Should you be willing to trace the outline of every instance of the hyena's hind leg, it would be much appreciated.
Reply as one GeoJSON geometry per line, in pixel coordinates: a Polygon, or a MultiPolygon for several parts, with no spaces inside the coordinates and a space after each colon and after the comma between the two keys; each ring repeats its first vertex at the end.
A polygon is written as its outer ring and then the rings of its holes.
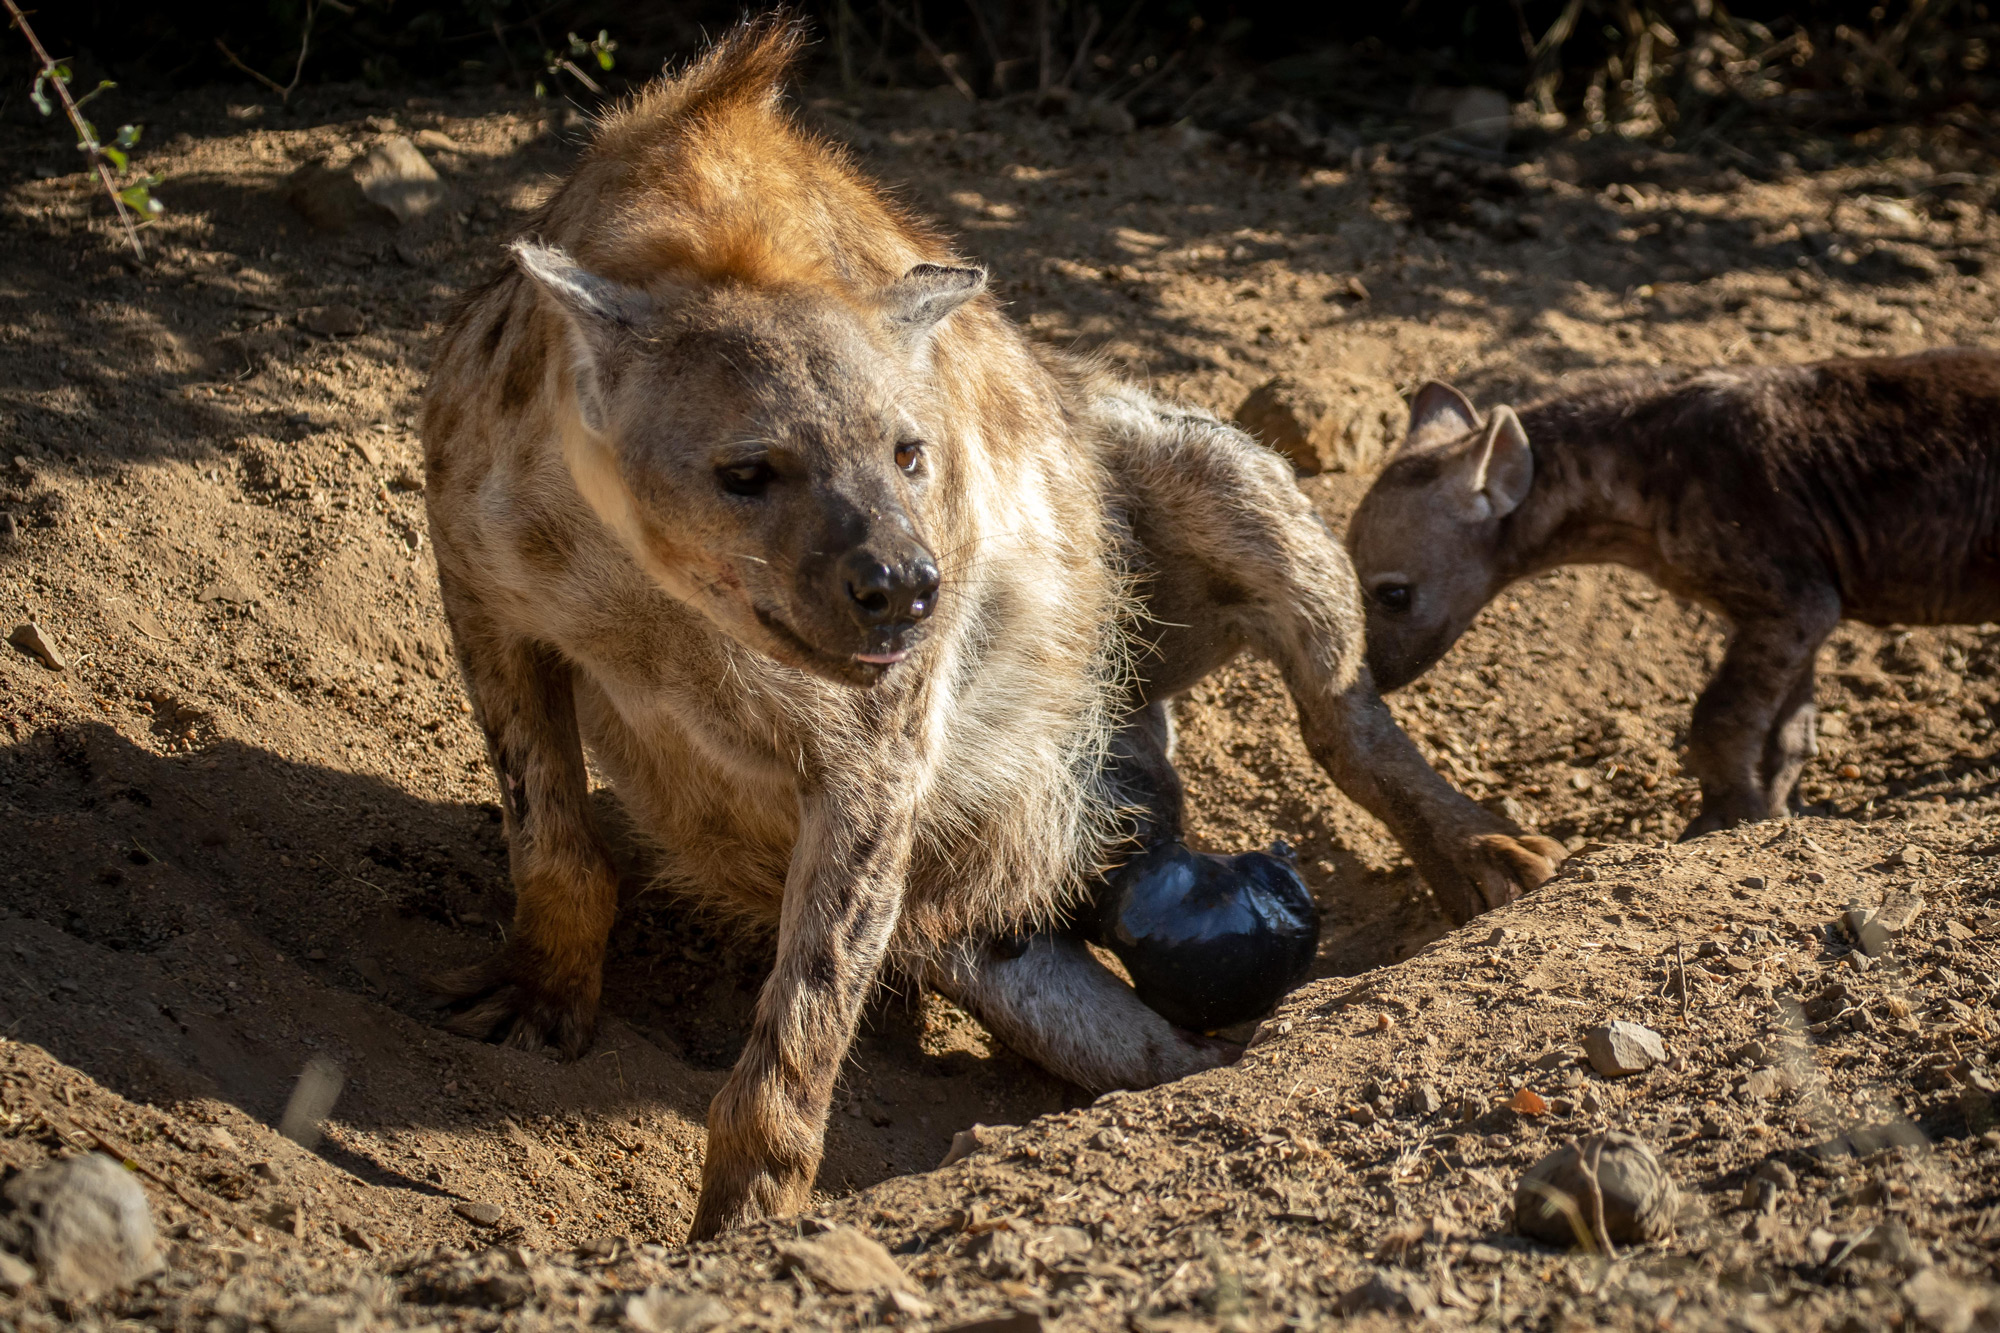
{"type": "Polygon", "coordinates": [[[1148,1006],[1093,955],[1082,939],[1067,932],[1051,932],[994,942],[959,941],[927,969],[926,983],[973,1014],[1008,1047],[1091,1092],[1148,1087],[1230,1062],[1240,1051],[1234,1044],[1180,1030],[1148,1006]]]}
{"type": "Polygon", "coordinates": [[[1302,736],[1316,761],[1345,793],[1389,826],[1451,919],[1461,923],[1549,879],[1564,855],[1561,845],[1523,831],[1471,802],[1431,769],[1377,695],[1363,664],[1363,623],[1354,575],[1345,551],[1313,510],[1282,459],[1240,432],[1204,415],[1164,407],[1141,395],[1113,393],[1096,403],[1100,424],[1117,446],[1113,470],[1125,494],[1135,538],[1147,553],[1155,640],[1141,667],[1152,694],[1177,694],[1245,644],[1278,666],[1297,706],[1302,736]]]}
{"type": "MultiPolygon", "coordinates": [[[[1091,1091],[1147,1087],[1230,1062],[1239,1052],[1236,1045],[1179,1029],[1144,1003],[1130,987],[1096,958],[1077,929],[1060,929],[1011,939],[958,942],[930,967],[925,982],[975,1015],[1005,1044],[1055,1073],[1091,1091]]],[[[1130,714],[1112,746],[1110,782],[1116,799],[1134,814],[1133,836],[1140,848],[1179,837],[1185,792],[1171,762],[1173,726],[1166,704],[1155,700],[1130,714]]]]}
{"type": "Polygon", "coordinates": [[[447,603],[469,688],[502,792],[502,808],[517,901],[513,933],[507,945],[487,961],[437,979],[434,987],[459,1010],[449,1025],[455,1032],[530,1049],[550,1045],[572,1059],[588,1048],[595,1031],[606,941],[617,909],[616,875],[593,821],[574,698],[573,667],[548,647],[495,630],[475,609],[454,605],[447,586],[447,603]]]}
{"type": "Polygon", "coordinates": [[[1702,807],[1682,835],[1684,841],[1721,828],[1785,816],[1790,791],[1811,752],[1813,668],[1818,649],[1839,621],[1839,597],[1829,589],[1804,591],[1784,597],[1782,614],[1734,614],[1736,627],[1717,672],[1699,696],[1691,717],[1685,770],[1701,783],[1702,807]]]}

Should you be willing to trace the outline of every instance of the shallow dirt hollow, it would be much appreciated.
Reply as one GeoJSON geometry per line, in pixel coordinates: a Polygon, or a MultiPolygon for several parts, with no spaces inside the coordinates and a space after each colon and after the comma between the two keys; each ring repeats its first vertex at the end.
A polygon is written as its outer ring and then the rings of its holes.
{"type": "MultiPolygon", "coordinates": [[[[1803,818],[1670,847],[1692,800],[1675,752],[1724,627],[1622,571],[1567,570],[1510,590],[1437,669],[1393,701],[1407,729],[1453,782],[1577,850],[1559,882],[1453,935],[1391,841],[1311,766],[1273,673],[1243,660],[1194,691],[1178,714],[1194,836],[1213,851],[1290,842],[1328,920],[1319,969],[1232,1070],[1095,1103],[1012,1055],[940,999],[891,985],[843,1073],[815,1212],[685,1251],[707,1100],[736,1056],[768,949],[650,895],[634,863],[595,1049],[570,1066],[442,1033],[423,982],[493,949],[512,910],[497,807],[439,617],[412,426],[429,336],[574,153],[580,123],[535,106],[322,93],[293,110],[191,94],[147,117],[169,213],[129,265],[54,137],[0,140],[0,619],[38,621],[68,660],[60,674],[6,648],[0,686],[0,1165],[97,1147],[138,1163],[172,1251],[168,1272],[95,1311],[0,1296],[0,1324],[132,1320],[217,1333],[426,1325],[523,1329],[623,1319],[625,1293],[659,1285],[721,1302],[664,1327],[949,1326],[1011,1314],[1017,1327],[1307,1327],[1345,1307],[1375,1274],[1448,1323],[1960,1328],[2000,1320],[2000,1133],[1995,1133],[1999,629],[1840,630],[1821,658],[1822,753],[1802,782],[1803,818]],[[1568,1137],[1613,1125],[1644,1135],[1686,1193],[1675,1238],[1619,1257],[1566,1257],[1507,1236],[1514,1177],[1568,1137]],[[283,201],[299,163],[413,133],[453,190],[454,225],[421,239],[376,226],[316,234],[283,201]],[[910,1291],[836,1293],[773,1248],[833,1225],[857,1225],[896,1251],[910,1291]],[[1613,1083],[1579,1062],[1583,1029],[1618,1017],[1661,1031],[1671,1063],[1613,1083]],[[344,1080],[324,1138],[309,1152],[272,1131],[303,1068],[317,1059],[344,1080]],[[1883,959],[1856,955],[1836,916],[1905,895],[1924,907],[1883,959]],[[1769,1210],[1738,1208],[1746,1179],[1773,1157],[1795,1178],[1769,1210]],[[1023,1126],[955,1167],[929,1171],[973,1122],[1023,1126]]],[[[1600,365],[1774,361],[1994,342],[1992,176],[1912,150],[1818,175],[1598,145],[1552,150],[1512,168],[1475,210],[1438,204],[1435,163],[1363,154],[1339,171],[1260,159],[1176,130],[1076,139],[1062,123],[930,97],[807,97],[809,114],[962,241],[1038,337],[1098,350],[1159,389],[1226,414],[1271,375],[1360,374],[1402,390],[1445,376],[1492,403],[1600,365]]],[[[1337,530],[1367,478],[1332,474],[1302,483],[1337,530]]]]}

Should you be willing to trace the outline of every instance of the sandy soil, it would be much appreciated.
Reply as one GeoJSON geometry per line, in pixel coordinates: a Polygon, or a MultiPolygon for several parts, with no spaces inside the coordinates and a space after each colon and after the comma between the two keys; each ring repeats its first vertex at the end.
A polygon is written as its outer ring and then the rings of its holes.
{"type": "MultiPolygon", "coordinates": [[[[1453,781],[1579,851],[1557,884],[1453,935],[1391,841],[1312,768],[1273,673],[1240,661],[1197,690],[1180,711],[1194,836],[1216,851],[1291,842],[1329,922],[1318,972],[1233,1070],[1089,1105],[932,995],[885,993],[843,1076],[816,1211],[691,1253],[680,1248],[700,1170],[703,1108],[735,1056],[768,950],[637,890],[615,939],[599,1043],[573,1066],[440,1032],[423,978],[486,953],[511,912],[497,808],[447,651],[424,530],[413,412],[441,312],[572,157],[580,125],[558,108],[321,92],[288,109],[195,93],[146,116],[168,213],[142,266],[122,260],[68,148],[35,133],[0,139],[0,620],[38,619],[69,660],[60,674],[9,648],[0,662],[0,1158],[11,1168],[95,1144],[138,1163],[174,1248],[169,1273],[88,1317],[226,1332],[434,1324],[480,1329],[619,1320],[629,1290],[709,1291],[743,1327],[1018,1320],[1005,1328],[1310,1326],[1386,1268],[1452,1321],[1816,1327],[1999,1321],[2000,1136],[1989,1132],[1996,1046],[2000,629],[1841,630],[1822,658],[1823,753],[1803,781],[1806,818],[1667,849],[1693,798],[1674,753],[1723,627],[1622,571],[1566,570],[1512,590],[1396,710],[1453,781]],[[1688,1196],[1675,1239],[1620,1258],[1566,1257],[1507,1237],[1513,1177],[1565,1137],[1612,1124],[1646,1136],[1688,1196]],[[414,133],[455,194],[447,233],[312,232],[283,199],[298,164],[414,133]],[[914,1291],[839,1295],[772,1247],[840,1223],[897,1248],[914,1291]],[[1672,1064],[1613,1083],[1577,1062],[1583,1028],[1621,1017],[1665,1033],[1672,1064]],[[312,1059],[339,1066],[345,1087],[311,1153],[270,1129],[312,1059]],[[1915,892],[1926,908],[1885,962],[1856,961],[1837,914],[1915,892]],[[1796,1177],[1771,1212],[1737,1209],[1746,1178],[1773,1157],[1796,1177]],[[963,1164],[928,1172],[973,1122],[1024,1126],[963,1164]],[[1505,1109],[1524,1086],[1549,1110],[1505,1109]]],[[[1036,335],[1099,350],[1165,391],[1226,413],[1270,375],[1362,374],[1403,390],[1447,376],[1490,403],[1601,365],[1792,360],[1993,341],[1994,179],[1985,163],[1889,140],[1864,163],[1809,173],[1717,143],[1709,158],[1586,143],[1499,165],[1365,150],[1339,166],[1277,161],[1187,129],[1078,137],[1065,122],[928,95],[808,98],[810,114],[961,237],[1036,335]]],[[[1303,483],[1337,527],[1367,478],[1332,474],[1303,483]]],[[[38,1328],[73,1315],[34,1292],[0,1300],[0,1321],[38,1328]]]]}

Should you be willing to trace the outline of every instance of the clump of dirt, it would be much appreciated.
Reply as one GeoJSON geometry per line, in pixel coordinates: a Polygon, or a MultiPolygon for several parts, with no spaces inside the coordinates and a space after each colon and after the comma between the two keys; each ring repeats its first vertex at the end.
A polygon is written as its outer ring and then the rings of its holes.
{"type": "MultiPolygon", "coordinates": [[[[1822,751],[1801,786],[1809,817],[1668,849],[1694,798],[1675,761],[1692,698],[1719,654],[1724,626],[1622,571],[1564,570],[1512,589],[1395,710],[1454,783],[1579,852],[1556,885],[1453,935],[1391,841],[1312,766],[1275,673],[1242,660],[1205,682],[1179,709],[1192,836],[1211,851],[1291,843],[1329,924],[1316,972],[1234,1069],[1089,1105],[936,997],[893,985],[876,1004],[841,1081],[815,1213],[685,1251],[707,1102],[737,1054],[769,948],[648,895],[633,863],[596,1048],[575,1065],[461,1040],[438,1029],[424,979],[494,949],[512,912],[497,810],[438,612],[412,424],[430,334],[572,158],[579,126],[563,111],[468,99],[341,102],[323,93],[302,114],[206,94],[178,97],[150,122],[171,208],[136,266],[107,244],[91,184],[22,135],[0,145],[0,337],[12,371],[0,388],[0,613],[52,635],[69,668],[0,651],[0,1032],[0,1159],[9,1169],[89,1148],[135,1163],[173,1243],[169,1270],[102,1312],[165,1327],[537,1327],[619,1318],[634,1291],[711,1296],[744,1327],[935,1325],[991,1314],[1065,1327],[1307,1324],[1338,1309],[1440,1310],[1505,1323],[1753,1317],[1777,1327],[1991,1315],[1995,970],[1998,629],[1840,630],[1824,657],[1822,751]],[[1612,1127],[1645,1137],[1690,1199],[1673,1239],[1627,1256],[1568,1259],[1508,1238],[1513,1177],[1569,1137],[1612,1127]],[[284,202],[296,166],[410,134],[449,187],[454,224],[416,246],[384,223],[319,234],[284,202]],[[862,1227],[895,1251],[910,1287],[840,1293],[774,1245],[835,1225],[862,1227]],[[1612,1019],[1645,1023],[1667,1038],[1667,1065],[1615,1081],[1578,1062],[1582,1031],[1612,1019]],[[302,1068],[337,1066],[343,1091],[313,1150],[274,1134],[302,1068]],[[1913,896],[1923,908],[1887,946],[1860,950],[1842,918],[1913,896]],[[926,1174],[973,1122],[1022,1126],[945,1172],[926,1174]]],[[[2000,301],[1983,280],[2000,228],[1950,171],[1914,153],[1813,173],[1657,160],[1594,144],[1491,170],[1362,150],[1344,169],[1285,164],[1166,129],[1077,139],[1062,121],[932,97],[810,98],[809,114],[960,236],[1036,335],[1096,347],[1163,391],[1226,412],[1272,376],[1367,375],[1403,391],[1439,376],[1494,402],[1605,364],[1792,360],[1989,340],[2000,301]]],[[[1337,529],[1368,479],[1331,473],[1303,483],[1337,529]]],[[[52,1327],[57,1313],[33,1287],[0,1299],[0,1319],[52,1327]]]]}

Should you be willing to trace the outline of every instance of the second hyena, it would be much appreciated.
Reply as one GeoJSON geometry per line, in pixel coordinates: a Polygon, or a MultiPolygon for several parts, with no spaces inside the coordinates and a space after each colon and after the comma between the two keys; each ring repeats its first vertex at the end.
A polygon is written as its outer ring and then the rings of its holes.
{"type": "Polygon", "coordinates": [[[1226,1050],[1162,1020],[1061,926],[1093,875],[1117,858],[1136,806],[1170,821],[1179,795],[1168,758],[1167,702],[1246,647],[1278,663],[1315,758],[1398,836],[1451,914],[1462,920],[1545,879],[1561,851],[1470,804],[1427,767],[1378,700],[1361,663],[1361,620],[1350,566],[1277,457],[1207,415],[1168,406],[1088,366],[1032,347],[943,238],[888,203],[838,151],[797,129],[778,102],[796,32],[769,21],[740,29],[691,69],[612,113],[502,270],[460,304],[438,352],[423,417],[430,512],[446,612],[501,788],[519,908],[505,951],[458,982],[462,1030],[578,1054],[591,1037],[616,884],[587,801],[585,745],[609,775],[674,886],[776,926],[777,954],[740,1061],[713,1102],[695,1236],[804,1203],[818,1164],[828,1100],[865,997],[891,959],[967,1006],[1010,1044],[1089,1089],[1144,1085],[1213,1066],[1226,1050]]]}

